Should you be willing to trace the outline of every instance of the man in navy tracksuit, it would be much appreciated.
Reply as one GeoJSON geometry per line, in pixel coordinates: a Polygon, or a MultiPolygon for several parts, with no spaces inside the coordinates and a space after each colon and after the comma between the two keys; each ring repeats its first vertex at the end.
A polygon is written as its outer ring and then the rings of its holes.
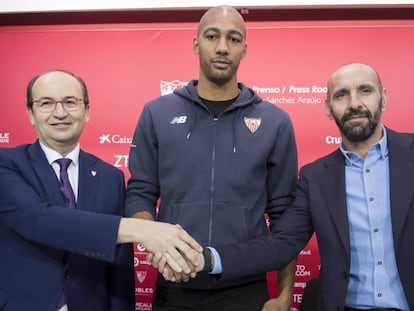
{"type": "MultiPolygon", "coordinates": [[[[237,69],[246,52],[245,35],[245,26],[241,15],[231,7],[221,6],[210,9],[202,18],[192,46],[200,58],[200,75],[198,81],[190,81],[187,86],[169,95],[162,96],[146,104],[135,131],[129,157],[130,179],[128,183],[126,210],[128,216],[157,220],[180,225],[203,246],[213,246],[244,241],[268,234],[264,213],[268,214],[271,226],[275,223],[281,214],[292,202],[297,172],[297,153],[293,127],[288,114],[272,104],[264,101],[243,84],[237,82],[237,69]],[[156,207],[159,198],[161,203],[157,214],[156,207]]],[[[246,310],[250,311],[261,310],[265,304],[267,310],[289,310],[291,306],[295,261],[279,273],[279,298],[265,302],[269,299],[265,274],[234,280],[216,287],[214,277],[206,273],[201,273],[187,282],[176,284],[159,278],[152,310],[246,310]]]]}

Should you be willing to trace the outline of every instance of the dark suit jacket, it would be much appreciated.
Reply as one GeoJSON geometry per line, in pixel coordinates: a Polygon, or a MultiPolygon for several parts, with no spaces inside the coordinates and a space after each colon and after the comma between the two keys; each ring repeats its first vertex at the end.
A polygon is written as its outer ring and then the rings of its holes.
{"type": "Polygon", "coordinates": [[[24,145],[14,148],[0,148],[0,310],[14,311],[27,310],[54,310],[63,290],[67,299],[68,306],[70,311],[127,310],[134,310],[133,256],[132,245],[116,246],[117,233],[120,219],[124,207],[125,187],[123,173],[117,169],[92,155],[81,151],[79,162],[79,190],[76,210],[66,208],[56,175],[46,158],[38,142],[32,145],[24,145]]]}
{"type": "MultiPolygon", "coordinates": [[[[306,244],[314,231],[317,237],[321,260],[320,278],[321,282],[321,310],[331,311],[344,309],[350,266],[350,247],[348,223],[345,194],[345,170],[343,154],[337,150],[331,154],[303,167],[298,184],[297,197],[293,206],[287,209],[270,236],[237,245],[218,246],[217,249],[221,256],[223,267],[223,274],[218,278],[219,282],[227,279],[281,268],[293,258],[306,244]]],[[[389,155],[391,212],[395,254],[399,274],[410,309],[414,310],[414,259],[412,247],[414,239],[414,135],[399,133],[387,129],[389,155]]]]}

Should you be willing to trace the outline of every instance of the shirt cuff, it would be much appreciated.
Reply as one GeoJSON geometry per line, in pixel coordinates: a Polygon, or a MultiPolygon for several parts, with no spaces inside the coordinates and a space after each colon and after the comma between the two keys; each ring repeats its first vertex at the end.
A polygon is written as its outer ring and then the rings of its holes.
{"type": "Polygon", "coordinates": [[[216,249],[212,247],[206,247],[209,248],[211,250],[213,257],[214,260],[212,261],[214,262],[212,271],[208,273],[211,274],[221,274],[222,272],[222,265],[220,256],[216,249]]]}

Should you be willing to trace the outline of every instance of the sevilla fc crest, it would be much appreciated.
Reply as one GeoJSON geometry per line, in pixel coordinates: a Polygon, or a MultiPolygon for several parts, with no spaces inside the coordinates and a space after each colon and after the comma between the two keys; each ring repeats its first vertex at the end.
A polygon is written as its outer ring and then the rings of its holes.
{"type": "Polygon", "coordinates": [[[138,281],[142,284],[145,279],[147,275],[147,272],[145,271],[137,271],[136,273],[138,281]]]}
{"type": "Polygon", "coordinates": [[[250,118],[244,117],[244,120],[245,124],[247,127],[251,132],[251,133],[255,133],[257,131],[261,124],[262,118],[250,118]]]}

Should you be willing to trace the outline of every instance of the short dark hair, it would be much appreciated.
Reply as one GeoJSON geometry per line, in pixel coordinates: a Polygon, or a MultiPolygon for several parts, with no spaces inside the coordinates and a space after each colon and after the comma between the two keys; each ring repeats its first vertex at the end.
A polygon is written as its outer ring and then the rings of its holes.
{"type": "Polygon", "coordinates": [[[86,84],[83,79],[78,76],[75,75],[71,72],[66,70],[62,70],[58,69],[60,70],[52,70],[45,72],[42,73],[35,76],[29,81],[26,92],[26,104],[29,109],[32,109],[33,103],[33,98],[32,89],[35,82],[42,76],[51,72],[60,72],[65,73],[75,78],[79,83],[81,87],[83,95],[83,101],[86,106],[90,105],[89,104],[89,101],[87,88],[86,84]]]}

